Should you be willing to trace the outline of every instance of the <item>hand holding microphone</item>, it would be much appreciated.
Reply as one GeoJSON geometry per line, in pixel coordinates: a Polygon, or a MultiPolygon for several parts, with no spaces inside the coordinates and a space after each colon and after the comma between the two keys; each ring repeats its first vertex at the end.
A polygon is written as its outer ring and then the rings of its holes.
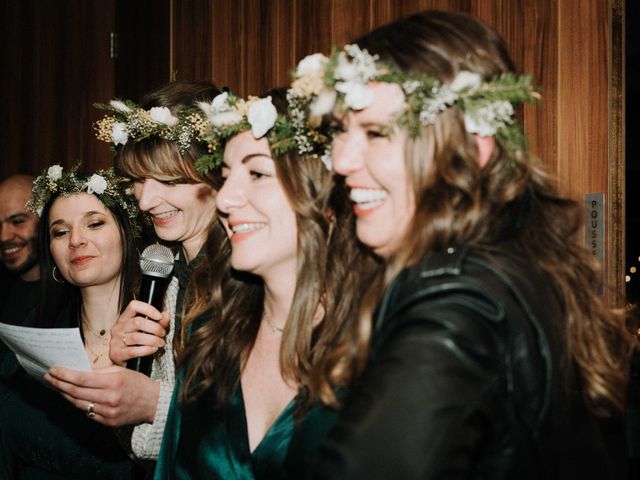
{"type": "Polygon", "coordinates": [[[149,375],[151,371],[153,355],[159,347],[164,346],[165,329],[169,323],[168,314],[161,314],[164,296],[173,265],[173,254],[170,249],[161,245],[155,244],[146,248],[141,255],[140,263],[142,274],[142,279],[139,300],[132,300],[119,317],[111,332],[110,355],[112,361],[117,364],[122,365],[126,362],[128,368],[149,375]]]}

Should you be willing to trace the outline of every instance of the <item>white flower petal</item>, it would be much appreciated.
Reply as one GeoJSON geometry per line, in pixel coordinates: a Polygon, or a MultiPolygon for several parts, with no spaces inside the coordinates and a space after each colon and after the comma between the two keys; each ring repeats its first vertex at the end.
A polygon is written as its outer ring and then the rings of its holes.
{"type": "Polygon", "coordinates": [[[149,112],[151,119],[158,123],[161,123],[168,126],[175,126],[179,121],[177,117],[173,116],[169,108],[165,107],[152,107],[149,112]]]}
{"type": "Polygon", "coordinates": [[[252,102],[247,113],[247,119],[251,127],[252,133],[255,138],[259,138],[266,134],[274,125],[277,117],[277,111],[272,102],[270,96],[252,102]]]}
{"type": "Polygon", "coordinates": [[[63,167],[59,165],[56,165],[49,167],[47,171],[47,177],[53,180],[57,180],[61,178],[63,170],[63,167]]]}
{"type": "Polygon", "coordinates": [[[242,115],[236,112],[230,111],[218,113],[208,117],[211,124],[215,127],[222,127],[239,123],[242,121],[242,115]]]}
{"type": "Polygon", "coordinates": [[[128,133],[127,128],[125,124],[121,122],[118,122],[113,125],[112,130],[112,139],[115,146],[120,144],[125,145],[128,140],[128,133]]]}
{"type": "Polygon", "coordinates": [[[110,100],[110,105],[117,110],[121,112],[127,113],[132,111],[124,102],[117,100],[110,100]]]}
{"type": "Polygon", "coordinates": [[[335,84],[335,89],[345,94],[344,102],[347,107],[356,110],[361,110],[370,106],[374,99],[374,95],[372,89],[367,85],[355,82],[339,82],[335,84]]]}
{"type": "Polygon", "coordinates": [[[302,59],[298,64],[296,70],[296,76],[300,77],[322,71],[329,59],[321,53],[314,53],[316,54],[309,55],[302,59]]]}
{"type": "Polygon", "coordinates": [[[227,111],[231,108],[228,102],[228,92],[224,92],[214,97],[211,103],[211,107],[214,111],[218,112],[222,112],[227,111]]]}
{"type": "Polygon", "coordinates": [[[97,174],[93,174],[86,183],[87,193],[91,194],[94,193],[99,194],[103,194],[107,187],[107,182],[105,178],[97,174]]]}
{"type": "Polygon", "coordinates": [[[459,92],[468,89],[478,88],[482,84],[482,79],[479,74],[467,71],[460,71],[456,76],[449,86],[450,89],[455,92],[459,92]]]}
{"type": "Polygon", "coordinates": [[[334,107],[336,102],[337,92],[332,89],[324,89],[313,101],[309,106],[309,110],[311,117],[321,117],[327,114],[332,111],[334,107]]]}

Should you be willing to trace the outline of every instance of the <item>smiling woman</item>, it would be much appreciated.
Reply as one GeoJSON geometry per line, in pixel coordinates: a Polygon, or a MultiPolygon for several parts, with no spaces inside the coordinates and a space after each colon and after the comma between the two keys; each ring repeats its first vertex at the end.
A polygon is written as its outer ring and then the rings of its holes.
{"type": "Polygon", "coordinates": [[[348,266],[361,257],[349,218],[350,207],[343,184],[334,187],[332,176],[321,159],[329,138],[309,128],[292,133],[294,124],[284,90],[277,89],[261,99],[243,100],[225,93],[203,108],[210,112],[211,142],[220,154],[224,183],[217,196],[218,214],[229,238],[214,255],[221,262],[212,279],[208,317],[198,317],[198,312],[190,312],[187,317],[191,329],[179,362],[181,370],[155,475],[155,479],[191,478],[260,479],[304,477],[309,455],[335,421],[340,386],[347,382],[359,365],[342,362],[341,350],[352,348],[356,332],[355,309],[361,289],[348,266]],[[326,374],[337,362],[340,373],[331,377],[326,374]]]}
{"type": "MultiPolygon", "coordinates": [[[[90,364],[97,371],[107,371],[112,364],[108,355],[110,331],[120,312],[133,295],[137,281],[137,258],[134,240],[137,229],[138,212],[134,200],[125,193],[127,182],[110,171],[99,172],[90,177],[77,174],[76,170],[66,171],[56,165],[44,172],[34,183],[34,193],[28,207],[42,216],[39,227],[42,298],[37,318],[27,321],[32,326],[55,328],[79,327],[90,364]]],[[[6,381],[7,393],[0,408],[0,441],[3,459],[0,477],[11,478],[23,471],[37,472],[38,478],[131,478],[133,465],[119,445],[113,431],[92,421],[97,415],[92,402],[85,402],[76,409],[57,393],[32,379],[21,368],[6,381]]]]}

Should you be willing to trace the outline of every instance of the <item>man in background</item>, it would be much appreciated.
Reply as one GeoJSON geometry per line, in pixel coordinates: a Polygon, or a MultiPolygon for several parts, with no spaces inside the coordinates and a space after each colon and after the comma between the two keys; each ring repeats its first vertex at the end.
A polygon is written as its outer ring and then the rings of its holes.
{"type": "MultiPolygon", "coordinates": [[[[40,275],[38,261],[38,249],[37,232],[38,218],[34,213],[27,211],[25,206],[31,195],[33,177],[25,175],[14,175],[0,182],[0,261],[4,267],[3,284],[0,289],[0,322],[23,325],[29,314],[37,307],[39,299],[39,283],[40,275]]],[[[0,374],[9,373],[15,367],[15,358],[0,340],[0,374]]]]}

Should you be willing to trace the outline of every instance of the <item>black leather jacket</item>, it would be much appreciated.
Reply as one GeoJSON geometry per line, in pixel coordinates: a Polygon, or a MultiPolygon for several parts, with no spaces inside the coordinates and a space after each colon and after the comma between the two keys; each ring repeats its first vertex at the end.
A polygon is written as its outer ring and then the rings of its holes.
{"type": "MultiPolygon", "coordinates": [[[[348,397],[338,426],[333,430],[312,467],[312,478],[333,479],[569,479],[617,479],[625,467],[613,464],[598,422],[587,410],[581,396],[576,369],[563,352],[563,320],[557,296],[545,275],[523,261],[517,247],[511,243],[481,252],[449,248],[400,273],[387,290],[375,316],[371,363],[348,397]]],[[[623,450],[619,461],[624,462],[623,450]]]]}

